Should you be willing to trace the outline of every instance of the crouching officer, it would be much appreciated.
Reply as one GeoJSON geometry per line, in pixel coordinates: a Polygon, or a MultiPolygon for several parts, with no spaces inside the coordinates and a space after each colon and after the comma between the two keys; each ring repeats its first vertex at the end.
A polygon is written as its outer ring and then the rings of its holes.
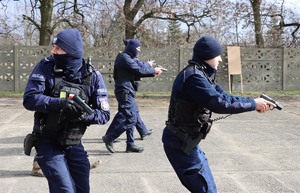
{"type": "Polygon", "coordinates": [[[211,112],[219,113],[232,114],[247,112],[256,110],[260,112],[268,111],[270,106],[274,106],[274,104],[261,98],[254,99],[247,97],[234,96],[224,92],[222,88],[211,79],[216,71],[218,66],[222,61],[221,55],[222,51],[221,45],[211,36],[204,36],[197,41],[193,50],[193,57],[185,68],[179,73],[174,82],[171,95],[168,117],[162,138],[165,152],[170,162],[182,184],[191,192],[196,193],[216,193],[217,189],[206,157],[203,151],[198,145],[201,139],[204,139],[212,127],[211,112]]]}
{"type": "Polygon", "coordinates": [[[108,122],[110,117],[110,113],[107,90],[102,75],[83,60],[83,44],[81,36],[78,30],[74,29],[66,29],[57,34],[54,38],[53,43],[52,56],[43,59],[36,65],[31,74],[28,81],[23,98],[23,104],[26,109],[33,111],[39,114],[35,119],[34,124],[39,123],[37,132],[38,141],[35,145],[36,152],[35,161],[37,161],[48,181],[49,189],[51,193],[62,192],[67,192],[71,193],[80,192],[90,192],[89,180],[90,166],[88,156],[81,142],[81,138],[90,124],[104,124],[108,122]]]}

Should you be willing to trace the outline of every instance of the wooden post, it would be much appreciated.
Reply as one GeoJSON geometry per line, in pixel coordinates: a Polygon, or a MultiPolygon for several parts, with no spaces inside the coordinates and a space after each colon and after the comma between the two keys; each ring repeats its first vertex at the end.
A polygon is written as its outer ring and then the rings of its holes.
{"type": "Polygon", "coordinates": [[[20,85],[19,83],[20,79],[19,76],[20,78],[19,73],[19,46],[15,45],[13,51],[14,49],[14,57],[13,55],[14,59],[13,61],[14,71],[14,90],[15,92],[20,90],[19,85],[20,85]]]}
{"type": "Polygon", "coordinates": [[[241,91],[243,94],[243,82],[242,75],[241,60],[240,47],[238,46],[229,46],[227,47],[228,61],[228,71],[229,87],[229,91],[231,94],[232,90],[232,79],[233,75],[238,75],[240,76],[241,84],[241,91]]]}
{"type": "Polygon", "coordinates": [[[283,47],[282,50],[283,50],[282,53],[283,62],[282,63],[282,90],[286,90],[287,80],[287,66],[286,57],[285,57],[288,52],[286,48],[283,47]]]}

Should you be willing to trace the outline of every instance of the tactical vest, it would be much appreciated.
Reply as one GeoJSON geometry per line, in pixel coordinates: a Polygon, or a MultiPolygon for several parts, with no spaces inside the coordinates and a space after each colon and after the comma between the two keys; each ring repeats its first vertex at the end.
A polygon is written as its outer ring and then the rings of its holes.
{"type": "MultiPolygon", "coordinates": [[[[203,135],[203,139],[205,138],[210,129],[212,122],[210,119],[211,115],[211,111],[201,106],[196,103],[187,101],[185,100],[179,99],[171,95],[171,97],[168,114],[168,121],[165,123],[168,125],[172,125],[179,128],[183,131],[188,133],[194,138],[198,137],[200,133],[203,135]]],[[[184,79],[180,89],[182,89],[184,83],[190,76],[194,74],[198,67],[194,65],[188,65],[184,70],[184,79]]],[[[199,73],[205,73],[200,71],[199,73]]]]}
{"type": "MultiPolygon", "coordinates": [[[[80,122],[73,121],[66,119],[61,111],[59,112],[52,112],[48,113],[47,118],[47,123],[45,127],[45,132],[49,134],[53,137],[57,139],[60,145],[64,146],[75,145],[79,144],[84,133],[87,127],[80,122]]],[[[90,89],[91,81],[91,73],[83,79],[81,84],[77,84],[73,83],[63,80],[61,74],[55,72],[55,86],[52,92],[52,97],[68,98],[68,96],[73,95],[77,95],[87,103],[89,102],[88,91],[90,89]]]]}

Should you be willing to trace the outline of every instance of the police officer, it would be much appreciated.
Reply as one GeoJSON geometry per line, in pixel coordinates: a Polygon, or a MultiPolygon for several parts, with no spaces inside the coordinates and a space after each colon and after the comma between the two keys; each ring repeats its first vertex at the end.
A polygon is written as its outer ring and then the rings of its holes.
{"type": "MultiPolygon", "coordinates": [[[[135,127],[138,132],[140,136],[140,139],[143,140],[148,136],[152,134],[154,130],[152,129],[148,129],[142,120],[140,116],[138,107],[137,106],[137,111],[136,113],[137,117],[137,121],[135,127]]],[[[109,127],[105,134],[106,135],[111,133],[114,128],[114,127],[110,126],[112,127],[109,127]]],[[[121,142],[121,140],[119,139],[114,139],[113,143],[121,142]]]]}
{"type": "Polygon", "coordinates": [[[223,114],[233,114],[252,111],[264,112],[268,110],[273,104],[261,98],[251,99],[253,98],[235,96],[228,94],[217,84],[215,84],[212,78],[216,71],[218,66],[222,61],[221,55],[222,51],[221,45],[211,36],[204,36],[197,41],[193,49],[193,56],[186,67],[179,73],[174,81],[171,96],[167,121],[166,126],[163,132],[162,141],[164,145],[164,150],[171,164],[182,184],[190,191],[194,193],[216,193],[217,189],[207,160],[203,151],[198,145],[201,139],[204,139],[209,131],[212,124],[211,117],[212,112],[223,114]]]}
{"type": "MultiPolygon", "coordinates": [[[[106,133],[102,138],[107,148],[111,153],[115,152],[113,145],[114,140],[119,137],[122,133],[126,131],[127,139],[126,144],[127,142],[126,152],[141,152],[145,149],[136,145],[134,141],[134,128],[137,124],[137,120],[141,121],[138,110],[138,107],[135,100],[136,91],[138,90],[138,86],[140,78],[145,77],[151,77],[158,76],[162,73],[162,69],[157,67],[152,67],[155,61],[144,62],[140,61],[137,56],[140,51],[141,44],[138,40],[134,39],[124,40],[124,43],[126,46],[123,52],[119,53],[116,57],[114,67],[115,95],[118,102],[118,111],[108,129],[106,133]]],[[[137,125],[140,126],[141,124],[137,125]]]]}
{"type": "Polygon", "coordinates": [[[154,130],[153,129],[149,129],[146,127],[139,114],[139,109],[137,112],[137,122],[135,126],[137,131],[138,131],[141,140],[142,140],[146,139],[144,138],[152,134],[154,130]]]}
{"type": "Polygon", "coordinates": [[[27,110],[35,111],[34,122],[39,124],[34,127],[35,132],[38,136],[38,142],[35,146],[37,154],[35,158],[48,181],[50,193],[65,192],[73,193],[78,192],[90,192],[89,179],[90,165],[88,156],[81,142],[81,139],[87,127],[92,124],[104,124],[108,122],[110,117],[110,113],[107,90],[100,72],[86,63],[83,59],[83,44],[81,36],[77,29],[66,29],[57,34],[54,38],[53,43],[52,56],[42,59],[34,68],[29,78],[23,97],[23,105],[27,110]],[[88,113],[87,108],[79,105],[77,97],[81,98],[92,110],[88,113]]]}

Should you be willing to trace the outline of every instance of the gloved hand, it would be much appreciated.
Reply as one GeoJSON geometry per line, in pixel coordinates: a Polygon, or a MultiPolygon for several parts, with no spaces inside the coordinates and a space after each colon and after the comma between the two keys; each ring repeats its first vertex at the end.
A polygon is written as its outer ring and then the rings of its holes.
{"type": "Polygon", "coordinates": [[[75,102],[74,100],[70,99],[61,99],[59,104],[62,110],[64,116],[71,121],[80,121],[84,119],[85,115],[85,113],[82,107],[75,102]]]}

